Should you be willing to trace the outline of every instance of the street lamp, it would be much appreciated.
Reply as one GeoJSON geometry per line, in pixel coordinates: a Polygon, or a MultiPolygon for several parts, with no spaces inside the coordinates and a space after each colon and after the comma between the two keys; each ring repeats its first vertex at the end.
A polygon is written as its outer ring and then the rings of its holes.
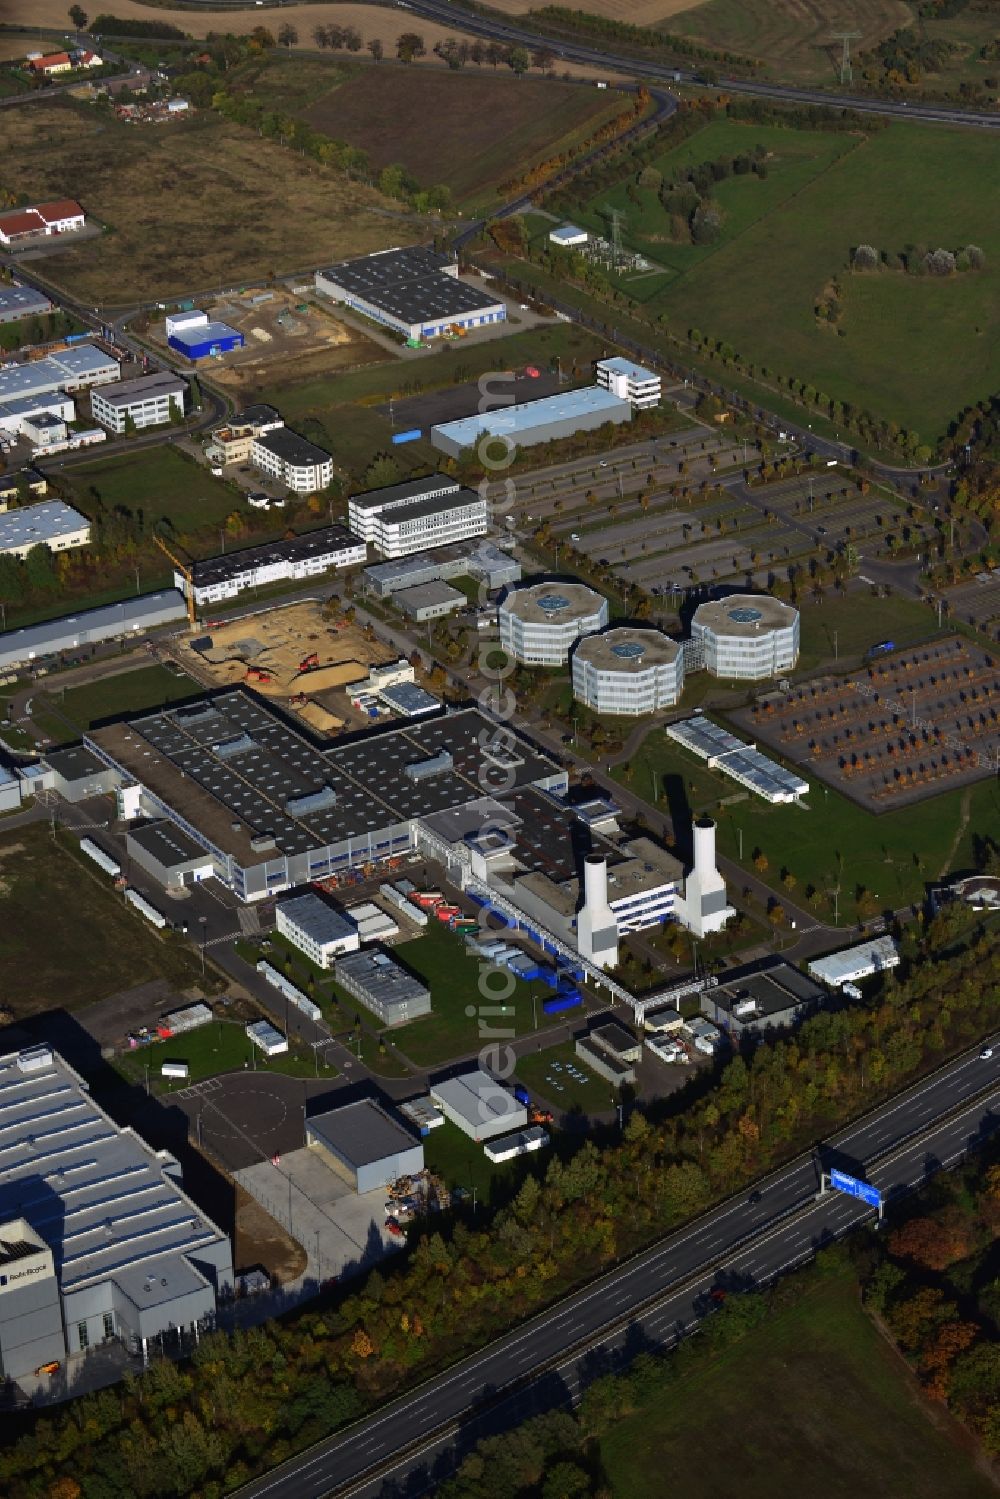
{"type": "Polygon", "coordinates": [[[201,930],[201,966],[202,974],[204,977],[206,966],[206,934],[207,918],[203,914],[199,919],[201,930]]]}

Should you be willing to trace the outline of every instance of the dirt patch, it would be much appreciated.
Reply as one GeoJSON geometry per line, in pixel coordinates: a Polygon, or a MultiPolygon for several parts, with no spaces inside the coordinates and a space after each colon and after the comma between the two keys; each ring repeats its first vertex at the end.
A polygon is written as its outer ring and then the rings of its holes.
{"type": "Polygon", "coordinates": [[[24,193],[31,201],[65,196],[70,188],[92,217],[107,228],[104,234],[45,258],[45,274],[91,301],[118,307],[148,295],[152,286],[163,299],[205,286],[233,286],[417,239],[423,233],[420,220],[407,221],[381,194],[208,112],[165,130],[140,129],[98,114],[92,106],[60,98],[24,109],[8,108],[0,113],[0,145],[5,161],[4,187],[12,194],[24,193]]]}
{"type": "Polygon", "coordinates": [[[283,1285],[293,1282],[304,1272],[307,1262],[306,1251],[243,1188],[237,1185],[234,1242],[234,1264],[238,1270],[261,1266],[271,1274],[273,1283],[283,1285]]]}

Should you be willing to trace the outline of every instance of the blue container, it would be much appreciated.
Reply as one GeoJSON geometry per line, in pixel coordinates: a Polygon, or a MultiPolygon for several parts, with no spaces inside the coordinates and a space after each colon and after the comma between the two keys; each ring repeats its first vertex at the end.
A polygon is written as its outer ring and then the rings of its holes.
{"type": "Polygon", "coordinates": [[[581,997],[578,992],[569,994],[563,993],[543,1003],[543,1011],[547,1013],[555,1013],[567,1010],[581,1004],[581,997]]]}
{"type": "Polygon", "coordinates": [[[398,445],[408,443],[420,439],[422,434],[420,428],[408,430],[404,432],[393,434],[391,440],[394,445],[398,445]]]}

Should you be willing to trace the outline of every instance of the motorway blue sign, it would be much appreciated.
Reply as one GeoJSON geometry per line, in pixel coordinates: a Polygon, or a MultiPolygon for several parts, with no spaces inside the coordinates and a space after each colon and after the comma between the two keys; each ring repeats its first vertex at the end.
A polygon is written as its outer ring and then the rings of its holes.
{"type": "Polygon", "coordinates": [[[400,433],[393,434],[391,439],[392,443],[397,445],[407,443],[415,440],[419,440],[421,436],[421,429],[417,428],[408,430],[400,433]]]}
{"type": "Polygon", "coordinates": [[[870,1206],[879,1209],[881,1205],[881,1195],[878,1189],[844,1172],[834,1169],[830,1173],[830,1183],[832,1188],[845,1193],[865,1202],[870,1206]]]}

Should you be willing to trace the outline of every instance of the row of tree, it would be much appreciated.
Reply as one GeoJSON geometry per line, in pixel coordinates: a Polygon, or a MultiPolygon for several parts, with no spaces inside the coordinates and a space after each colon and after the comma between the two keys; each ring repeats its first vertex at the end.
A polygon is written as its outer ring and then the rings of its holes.
{"type": "Polygon", "coordinates": [[[861,243],[852,248],[850,260],[853,271],[870,272],[885,269],[900,271],[917,276],[930,275],[939,277],[985,269],[986,253],[977,245],[971,243],[952,251],[944,248],[933,249],[921,244],[908,244],[901,252],[881,251],[868,243],[861,243]]]}

